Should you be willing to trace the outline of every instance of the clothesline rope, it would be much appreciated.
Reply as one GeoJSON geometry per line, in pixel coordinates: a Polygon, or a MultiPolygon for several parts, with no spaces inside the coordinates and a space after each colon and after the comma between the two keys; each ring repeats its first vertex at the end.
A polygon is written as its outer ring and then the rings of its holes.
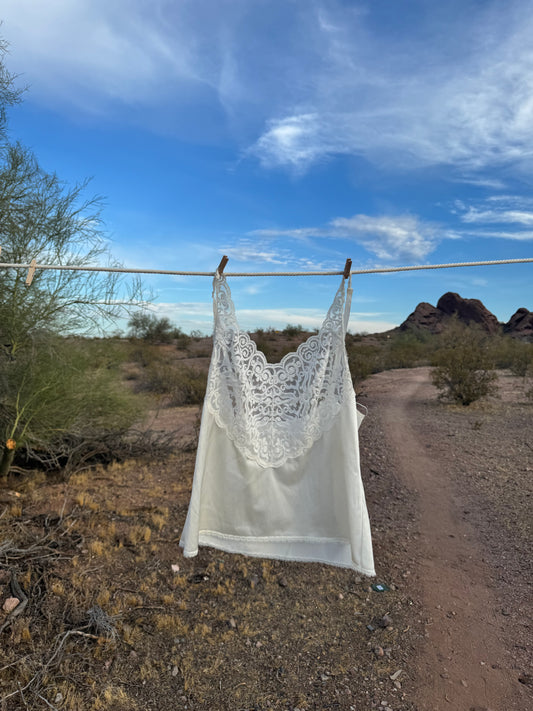
{"type": "MultiPolygon", "coordinates": [[[[214,276],[215,272],[184,271],[95,266],[60,265],[38,264],[0,263],[0,268],[27,269],[33,268],[37,270],[80,271],[116,273],[166,275],[177,276],[214,276]]],[[[371,268],[365,269],[355,269],[350,271],[350,275],[359,275],[437,269],[527,263],[533,263],[533,258],[520,258],[516,259],[493,260],[437,264],[371,268]]],[[[342,275],[344,270],[337,271],[299,271],[283,272],[279,271],[271,272],[224,272],[225,277],[310,276],[342,275]]]]}

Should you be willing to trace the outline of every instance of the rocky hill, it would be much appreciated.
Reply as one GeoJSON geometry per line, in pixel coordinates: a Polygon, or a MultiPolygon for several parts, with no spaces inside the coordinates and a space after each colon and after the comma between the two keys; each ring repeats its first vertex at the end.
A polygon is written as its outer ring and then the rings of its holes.
{"type": "Polygon", "coordinates": [[[503,332],[510,334],[522,340],[533,342],[533,313],[522,307],[518,309],[508,322],[503,325],[503,332]]]}
{"type": "Polygon", "coordinates": [[[448,292],[439,299],[436,307],[426,302],[419,303],[416,308],[399,327],[400,331],[417,330],[426,330],[434,334],[441,332],[448,320],[454,315],[461,321],[467,324],[477,324],[490,334],[505,333],[521,340],[533,342],[533,313],[525,308],[519,308],[507,323],[503,324],[477,299],[464,299],[458,293],[448,292]]]}

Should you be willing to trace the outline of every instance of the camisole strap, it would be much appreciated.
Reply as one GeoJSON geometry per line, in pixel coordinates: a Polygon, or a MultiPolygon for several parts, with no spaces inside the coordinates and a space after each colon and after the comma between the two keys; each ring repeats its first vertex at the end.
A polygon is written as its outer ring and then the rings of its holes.
{"type": "Polygon", "coordinates": [[[224,328],[230,328],[233,330],[239,330],[230,288],[226,280],[225,276],[216,272],[213,282],[213,293],[212,291],[215,329],[216,332],[221,326],[224,328]]]}
{"type": "Polygon", "coordinates": [[[348,284],[346,292],[345,304],[344,311],[343,326],[344,334],[346,334],[348,326],[350,314],[352,297],[353,292],[352,283],[352,278],[351,273],[348,279],[348,284]]]}

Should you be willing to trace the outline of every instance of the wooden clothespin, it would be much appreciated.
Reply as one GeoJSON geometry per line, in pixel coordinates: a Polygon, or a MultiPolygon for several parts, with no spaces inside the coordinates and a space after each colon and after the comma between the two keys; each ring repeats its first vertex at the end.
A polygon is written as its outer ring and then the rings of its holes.
{"type": "Polygon", "coordinates": [[[344,279],[347,279],[350,275],[352,263],[352,260],[348,258],[346,261],[343,274],[344,279]]]}
{"type": "Polygon", "coordinates": [[[217,269],[218,274],[221,276],[229,260],[229,258],[225,255],[224,255],[221,260],[219,265],[217,269]]]}
{"type": "Polygon", "coordinates": [[[31,262],[26,281],[26,285],[29,286],[31,285],[33,280],[36,268],[37,261],[38,260],[34,259],[31,262]]]}

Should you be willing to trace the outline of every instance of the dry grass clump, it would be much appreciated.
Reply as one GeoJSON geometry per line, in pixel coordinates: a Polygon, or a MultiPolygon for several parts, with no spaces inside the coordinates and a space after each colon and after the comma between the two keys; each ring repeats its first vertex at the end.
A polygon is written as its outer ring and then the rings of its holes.
{"type": "Polygon", "coordinates": [[[165,639],[164,645],[171,645],[170,635],[186,634],[189,625],[180,619],[186,604],[181,595],[176,597],[174,579],[169,566],[164,566],[166,583],[161,585],[159,560],[168,543],[166,530],[170,516],[169,506],[148,506],[141,490],[153,487],[154,477],[148,470],[133,464],[113,467],[113,472],[100,468],[90,476],[86,473],[73,476],[69,482],[24,489],[24,482],[15,504],[0,511],[0,602],[13,593],[11,579],[19,589],[19,597],[28,601],[19,613],[0,613],[1,645],[4,651],[0,681],[0,707],[6,711],[19,708],[40,709],[47,707],[78,710],[99,708],[136,709],[138,703],[128,681],[138,667],[153,668],[154,679],[160,671],[149,659],[150,654],[159,657],[160,651],[146,646],[147,635],[155,634],[165,639]],[[145,569],[140,585],[133,559],[138,559],[145,569]],[[109,485],[101,487],[101,480],[107,477],[109,485]]]}
{"type": "Polygon", "coordinates": [[[133,711],[139,707],[137,705],[132,699],[124,690],[121,686],[115,686],[111,684],[105,688],[104,692],[96,697],[93,708],[97,711],[107,711],[110,709],[115,709],[118,711],[133,711]]]}

